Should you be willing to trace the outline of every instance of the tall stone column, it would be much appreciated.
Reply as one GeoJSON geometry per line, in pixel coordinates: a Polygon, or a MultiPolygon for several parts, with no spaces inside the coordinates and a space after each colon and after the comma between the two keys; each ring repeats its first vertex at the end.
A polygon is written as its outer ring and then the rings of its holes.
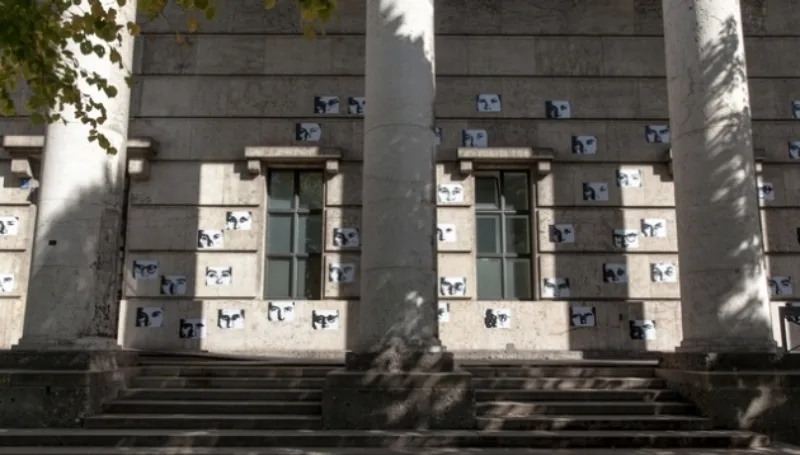
{"type": "MultiPolygon", "coordinates": [[[[116,347],[116,333],[119,299],[119,266],[128,128],[130,103],[130,91],[124,79],[129,74],[105,58],[84,54],[73,44],[72,49],[82,69],[103,75],[119,92],[112,98],[84,84],[81,88],[106,107],[108,120],[99,128],[119,152],[111,157],[95,142],[88,141],[89,128],[76,119],[70,107],[60,113],[67,122],[48,125],[44,145],[31,269],[22,337],[17,347],[22,349],[47,348],[104,349],[116,347]]],[[[126,5],[120,8],[115,0],[102,0],[104,7],[117,9],[120,25],[135,20],[136,0],[128,0],[126,5]]],[[[123,28],[121,44],[115,44],[127,69],[133,66],[133,38],[123,28]]]]}
{"type": "Polygon", "coordinates": [[[772,351],[775,347],[771,330],[769,300],[757,195],[749,96],[740,6],[739,0],[663,0],[665,41],[679,252],[680,282],[684,339],[678,350],[692,352],[772,351]]]}
{"type": "Polygon", "coordinates": [[[367,0],[365,143],[363,161],[361,291],[357,326],[348,328],[357,332],[354,350],[347,354],[345,370],[332,372],[327,377],[323,402],[324,423],[327,428],[392,429],[475,428],[475,405],[470,373],[454,372],[452,353],[444,353],[438,338],[436,234],[436,151],[434,130],[435,77],[433,0],[367,0]]]}

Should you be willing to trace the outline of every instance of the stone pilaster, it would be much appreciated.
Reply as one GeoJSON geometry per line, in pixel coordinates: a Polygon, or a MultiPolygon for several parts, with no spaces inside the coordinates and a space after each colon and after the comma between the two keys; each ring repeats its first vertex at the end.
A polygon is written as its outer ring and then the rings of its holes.
{"type": "Polygon", "coordinates": [[[452,354],[444,352],[438,337],[435,180],[436,151],[433,127],[435,94],[434,19],[434,0],[367,0],[365,140],[363,162],[361,297],[355,349],[347,354],[345,369],[328,374],[323,397],[324,427],[343,429],[467,429],[475,427],[475,400],[469,373],[454,371],[452,354]]]}
{"type": "Polygon", "coordinates": [[[679,350],[702,352],[747,351],[769,351],[775,348],[770,325],[769,300],[757,195],[748,85],[742,27],[740,0],[663,0],[665,41],[676,209],[684,340],[679,350]]]}
{"type": "MultiPolygon", "coordinates": [[[[60,113],[67,122],[48,125],[44,146],[31,270],[22,338],[16,347],[23,349],[55,348],[60,349],[106,349],[115,347],[119,299],[119,268],[124,189],[126,169],[126,149],[130,104],[130,91],[124,79],[129,74],[105,58],[84,54],[73,45],[73,51],[82,69],[103,75],[119,92],[112,98],[84,84],[82,89],[107,108],[108,120],[99,128],[119,153],[109,156],[97,143],[88,141],[89,128],[75,119],[71,107],[60,113]]],[[[137,0],[128,0],[126,5],[120,8],[115,0],[102,0],[104,6],[118,10],[118,20],[122,25],[135,19],[137,0]]],[[[133,58],[133,38],[123,29],[122,42],[116,45],[126,68],[131,69],[133,58]]]]}

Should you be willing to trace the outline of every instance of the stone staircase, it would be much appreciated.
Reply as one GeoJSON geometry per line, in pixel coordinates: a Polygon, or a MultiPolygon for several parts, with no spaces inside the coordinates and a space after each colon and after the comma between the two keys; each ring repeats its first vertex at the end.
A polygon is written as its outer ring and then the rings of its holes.
{"type": "Polygon", "coordinates": [[[84,420],[85,429],[0,430],[0,454],[58,454],[62,455],[172,453],[231,453],[238,448],[249,454],[264,453],[276,447],[317,448],[407,448],[416,447],[585,449],[598,448],[710,448],[741,449],[767,446],[769,442],[765,436],[742,431],[714,431],[708,420],[699,416],[694,406],[683,401],[655,375],[654,362],[531,361],[500,364],[484,362],[461,363],[461,368],[472,372],[477,401],[478,431],[335,431],[323,429],[321,402],[325,373],[342,366],[331,362],[303,363],[215,360],[210,359],[149,357],[142,360],[141,374],[131,380],[131,388],[107,406],[105,413],[84,420]]]}

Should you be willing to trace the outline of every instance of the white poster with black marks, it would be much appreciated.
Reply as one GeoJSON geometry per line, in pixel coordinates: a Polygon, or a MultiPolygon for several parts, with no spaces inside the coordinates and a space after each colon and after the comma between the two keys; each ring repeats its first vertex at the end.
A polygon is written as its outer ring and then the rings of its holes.
{"type": "Polygon", "coordinates": [[[788,155],[791,160],[800,160],[800,140],[793,140],[788,142],[788,155]]]}
{"type": "Polygon", "coordinates": [[[633,340],[656,340],[656,321],[652,320],[629,320],[629,326],[630,338],[633,340]]]}
{"type": "Polygon", "coordinates": [[[791,107],[792,117],[794,119],[800,119],[800,100],[795,100],[791,102],[791,107]]]}
{"type": "Polygon", "coordinates": [[[596,136],[588,135],[581,135],[579,136],[572,136],[572,141],[571,145],[573,154],[582,155],[594,155],[597,153],[598,141],[596,136]]]}
{"type": "Polygon", "coordinates": [[[553,224],[549,226],[549,238],[551,243],[558,244],[575,243],[575,230],[573,224],[553,224]]]}
{"type": "Polygon", "coordinates": [[[765,201],[774,201],[775,197],[774,185],[770,182],[763,182],[759,181],[757,184],[758,198],[765,201]]]}
{"type": "Polygon", "coordinates": [[[604,182],[585,182],[582,184],[583,198],[584,201],[594,201],[602,202],[609,201],[608,184],[604,182]]]}
{"type": "Polygon", "coordinates": [[[328,281],[332,283],[338,283],[347,284],[355,282],[355,264],[351,263],[331,263],[328,268],[328,281]]]}
{"type": "Polygon", "coordinates": [[[0,236],[14,236],[18,235],[19,219],[15,216],[0,216],[0,236]]]}
{"type": "Polygon", "coordinates": [[[358,228],[351,228],[337,227],[333,229],[333,246],[340,248],[358,248],[360,245],[360,237],[358,228]]]}
{"type": "Polygon", "coordinates": [[[638,230],[632,229],[614,229],[612,235],[612,242],[615,248],[630,249],[639,248],[639,234],[638,230]]]}
{"type": "Polygon", "coordinates": [[[436,138],[435,143],[438,147],[442,144],[443,138],[443,131],[441,127],[435,126],[433,129],[436,138]]]}
{"type": "Polygon", "coordinates": [[[448,184],[438,184],[437,189],[437,199],[438,203],[443,205],[452,204],[464,204],[464,192],[463,185],[459,183],[450,183],[448,184]]]}
{"type": "Polygon", "coordinates": [[[478,94],[476,97],[476,108],[478,112],[485,113],[496,113],[502,111],[502,102],[501,95],[497,94],[478,94]]]}
{"type": "Polygon", "coordinates": [[[770,289],[770,293],[772,296],[781,297],[791,296],[793,293],[792,277],[788,276],[776,276],[768,278],[768,284],[770,289]]]}
{"type": "Polygon", "coordinates": [[[294,321],[296,304],[294,301],[272,301],[268,303],[268,320],[271,322],[289,322],[294,321]]]}
{"type": "Polygon", "coordinates": [[[619,264],[607,263],[602,265],[603,281],[606,283],[618,283],[620,284],[628,282],[627,264],[619,264]]]}
{"type": "Polygon", "coordinates": [[[511,327],[511,309],[486,309],[484,313],[484,324],[486,328],[507,329],[511,327]]]}
{"type": "Polygon", "coordinates": [[[466,296],[466,277],[440,277],[439,284],[440,282],[440,296],[447,297],[462,297],[466,296]]]}
{"type": "Polygon", "coordinates": [[[315,142],[320,141],[322,132],[322,126],[318,123],[298,123],[295,127],[295,140],[302,142],[315,142]]]}
{"type": "Polygon", "coordinates": [[[314,330],[339,330],[339,310],[312,310],[312,326],[314,330]]]}
{"type": "Polygon", "coordinates": [[[243,329],[245,325],[245,309],[219,309],[218,314],[218,327],[222,329],[243,329]]]}
{"type": "Polygon", "coordinates": [[[647,143],[671,143],[671,138],[670,129],[669,125],[645,125],[645,138],[647,143]]]}
{"type": "Polygon", "coordinates": [[[462,131],[462,146],[470,148],[484,148],[488,147],[488,134],[486,130],[480,129],[466,129],[462,131]]]}
{"type": "Polygon", "coordinates": [[[641,169],[620,169],[616,171],[616,176],[617,186],[621,188],[641,188],[643,185],[643,177],[641,169]]]}
{"type": "Polygon", "coordinates": [[[545,102],[546,118],[551,119],[569,119],[572,117],[571,108],[570,102],[566,100],[548,100],[545,102]]]}
{"type": "Polygon", "coordinates": [[[159,261],[155,260],[140,259],[140,260],[133,260],[132,273],[134,280],[154,280],[158,278],[159,266],[159,261]]]}
{"type": "Polygon", "coordinates": [[[179,324],[179,338],[184,339],[204,339],[206,336],[206,324],[204,319],[200,318],[181,318],[179,324]]]}
{"type": "Polygon", "coordinates": [[[570,296],[570,282],[569,278],[550,277],[552,278],[542,278],[542,285],[541,294],[543,298],[565,298],[570,296]]]}
{"type": "Polygon", "coordinates": [[[206,286],[226,286],[232,284],[232,266],[218,266],[212,267],[210,266],[206,268],[205,279],[206,286]]]}
{"type": "Polygon", "coordinates": [[[9,293],[13,293],[15,288],[15,275],[6,273],[4,274],[0,274],[0,292],[7,294],[9,293]]]}
{"type": "Polygon", "coordinates": [[[314,101],[314,110],[315,114],[321,114],[328,115],[339,114],[340,108],[340,100],[338,96],[315,96],[314,101]]]}
{"type": "Polygon", "coordinates": [[[248,211],[230,211],[226,213],[226,219],[225,230],[243,230],[247,231],[252,230],[252,212],[248,211]]]}
{"type": "Polygon", "coordinates": [[[570,327],[596,327],[596,308],[591,306],[581,306],[578,305],[574,306],[570,306],[570,327]]]}
{"type": "Polygon", "coordinates": [[[438,316],[438,323],[450,323],[450,304],[447,302],[438,302],[438,308],[437,312],[438,316]]]}
{"type": "Polygon", "coordinates": [[[157,307],[137,307],[136,314],[135,327],[140,328],[159,328],[163,326],[164,320],[164,313],[163,308],[157,307]]]}
{"type": "Polygon", "coordinates": [[[212,229],[198,229],[197,244],[198,249],[220,249],[224,247],[224,236],[222,230],[212,229]]]}
{"type": "Polygon", "coordinates": [[[165,275],[161,277],[160,294],[166,296],[182,296],[187,294],[187,279],[185,275],[165,275]]]}
{"type": "Polygon", "coordinates": [[[456,224],[437,224],[437,234],[438,242],[443,243],[452,243],[456,242],[456,224]]]}
{"type": "Polygon", "coordinates": [[[677,266],[673,263],[651,263],[651,281],[655,283],[673,283],[677,282],[677,266]]]}
{"type": "Polygon", "coordinates": [[[350,115],[364,115],[366,101],[365,97],[358,97],[352,96],[348,98],[348,111],[350,115]]]}
{"type": "Polygon", "coordinates": [[[641,232],[644,237],[659,238],[667,238],[667,221],[664,219],[658,219],[652,218],[650,219],[641,219],[641,232]]]}

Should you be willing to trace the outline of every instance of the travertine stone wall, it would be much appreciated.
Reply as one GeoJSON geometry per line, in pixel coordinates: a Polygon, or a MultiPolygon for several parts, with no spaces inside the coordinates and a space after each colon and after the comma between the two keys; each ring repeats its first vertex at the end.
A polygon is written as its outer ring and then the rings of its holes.
{"type": "MultiPolygon", "coordinates": [[[[441,324],[442,340],[449,350],[553,350],[576,349],[671,350],[682,341],[678,282],[652,282],[651,264],[677,264],[673,184],[666,159],[669,143],[647,143],[645,127],[668,125],[661,0],[468,0],[467,2],[437,1],[437,125],[442,129],[438,183],[461,183],[464,190],[464,203],[438,207],[439,223],[456,224],[457,241],[439,246],[439,275],[467,277],[466,297],[449,300],[450,320],[441,324]],[[485,129],[489,146],[551,148],[555,154],[551,175],[531,178],[534,301],[476,302],[474,177],[460,174],[456,155],[465,129],[485,129]],[[570,328],[570,307],[595,308],[595,327],[570,328]],[[486,309],[511,310],[509,329],[490,329],[483,326],[486,309]],[[655,340],[631,340],[630,320],[656,321],[655,340]],[[543,279],[569,278],[569,297],[543,297],[543,279]],[[571,119],[546,119],[545,101],[569,100],[571,119]],[[611,234],[618,228],[638,232],[638,248],[617,249],[611,234]],[[628,283],[604,283],[603,263],[627,266],[628,283]],[[477,112],[477,94],[501,94],[502,112],[477,112]],[[597,153],[583,156],[572,152],[572,136],[595,136],[597,153]],[[551,243],[550,225],[572,224],[575,243],[551,243]],[[584,201],[583,183],[606,183],[608,201],[584,201]],[[618,188],[618,170],[641,172],[642,187],[618,188]],[[665,237],[644,237],[641,220],[664,220],[665,237]]],[[[297,11],[286,2],[266,13],[260,0],[220,0],[219,16],[188,38],[189,46],[176,45],[173,31],[185,23],[175,12],[145,26],[137,48],[136,70],[140,77],[133,94],[131,137],[149,136],[159,141],[159,156],[151,164],[151,179],[131,185],[124,295],[120,341],[135,348],[194,349],[235,352],[335,351],[347,348],[356,321],[359,280],[350,285],[324,284],[323,301],[295,301],[294,321],[269,322],[269,302],[263,299],[266,198],[265,177],[248,175],[244,155],[245,146],[316,145],[341,148],[340,174],[327,177],[325,193],[323,281],[330,263],[358,262],[358,249],[341,251],[331,243],[333,228],[360,226],[360,161],[363,156],[363,123],[360,116],[348,114],[348,98],[364,96],[364,2],[340,2],[340,17],[329,25],[326,36],[310,42],[301,37],[297,11]],[[160,274],[186,276],[186,296],[162,296],[160,280],[133,280],[133,260],[158,260],[160,274]],[[204,340],[179,338],[180,319],[204,319],[207,331],[204,340]],[[164,320],[160,328],[133,327],[139,308],[162,308],[164,320]],[[245,328],[223,330],[218,327],[219,309],[245,310],[245,328]],[[227,286],[205,286],[206,267],[233,267],[233,282],[227,286]],[[223,249],[197,250],[198,229],[223,230],[223,249]],[[252,212],[252,230],[224,230],[227,211],[252,212]],[[320,142],[304,143],[294,140],[297,123],[318,123],[322,129],[320,142]],[[314,330],[311,317],[322,310],[338,310],[338,330],[314,330]],[[340,114],[324,115],[314,113],[314,96],[339,96],[340,114]]],[[[743,0],[755,147],[764,151],[762,183],[771,185],[772,195],[763,200],[762,221],[771,276],[800,279],[800,174],[800,147],[792,153],[789,142],[800,139],[800,121],[793,118],[792,101],[800,98],[800,69],[789,56],[800,46],[800,12],[792,0],[743,0]]],[[[27,205],[12,206],[19,198],[6,183],[0,213],[19,211],[23,229],[32,215],[27,205]]],[[[15,342],[17,315],[0,325],[3,343],[15,342]]],[[[774,296],[775,335],[780,340],[777,307],[794,298],[796,284],[788,294],[774,296]]],[[[22,121],[0,122],[0,134],[31,132],[22,121]]],[[[8,260],[25,252],[0,243],[8,260]]],[[[800,344],[798,326],[791,323],[795,344],[800,344]]],[[[23,274],[16,285],[24,291],[23,274]]]]}

